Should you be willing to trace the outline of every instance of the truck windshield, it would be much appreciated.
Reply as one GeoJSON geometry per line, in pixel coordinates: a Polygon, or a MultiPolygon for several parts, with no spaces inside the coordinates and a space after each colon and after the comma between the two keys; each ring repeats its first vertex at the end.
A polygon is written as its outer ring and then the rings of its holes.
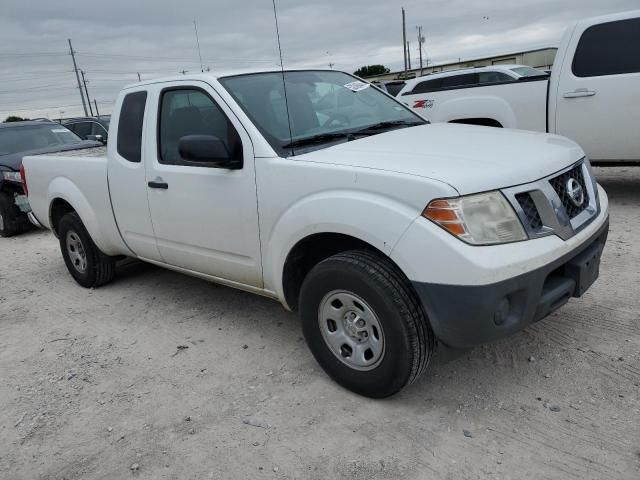
{"type": "Polygon", "coordinates": [[[223,77],[220,81],[277,152],[284,156],[292,155],[294,146],[298,152],[303,148],[318,149],[333,143],[355,139],[360,135],[372,135],[392,129],[428,123],[403,105],[366,83],[345,73],[330,71],[285,71],[286,99],[282,72],[273,72],[223,77]]]}
{"type": "Polygon", "coordinates": [[[0,155],[6,155],[51,147],[71,145],[82,142],[80,138],[72,132],[61,125],[50,123],[44,123],[39,125],[37,124],[14,126],[6,126],[0,129],[0,155]]]}

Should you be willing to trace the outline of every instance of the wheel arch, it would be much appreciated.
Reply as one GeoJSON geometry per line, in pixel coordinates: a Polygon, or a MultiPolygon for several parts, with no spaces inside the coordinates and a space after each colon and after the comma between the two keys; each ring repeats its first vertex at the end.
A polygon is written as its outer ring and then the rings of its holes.
{"type": "Polygon", "coordinates": [[[496,96],[486,95],[478,95],[478,96],[455,98],[444,101],[438,108],[435,121],[451,123],[470,123],[470,121],[483,121],[486,123],[471,123],[477,125],[497,126],[496,123],[505,128],[514,128],[517,126],[516,115],[511,105],[504,99],[496,96]]]}
{"type": "Polygon", "coordinates": [[[370,243],[354,236],[342,233],[332,232],[323,232],[311,234],[299,240],[290,250],[283,265],[282,274],[282,288],[285,305],[289,310],[296,311],[298,307],[299,295],[304,280],[313,267],[324,260],[338,253],[353,250],[362,250],[374,253],[385,259],[400,272],[403,272],[400,268],[390,257],[370,243]]]}
{"type": "MultiPolygon", "coordinates": [[[[284,276],[284,266],[299,254],[302,247],[312,244],[322,252],[328,251],[333,253],[347,249],[360,248],[373,249],[388,257],[403,233],[415,219],[421,208],[401,201],[394,197],[375,193],[344,189],[319,192],[302,198],[293,204],[274,221],[271,226],[262,229],[262,257],[264,286],[288,309],[296,309],[295,294],[285,294],[285,279],[290,280],[291,269],[284,276]],[[322,244],[322,241],[329,244],[330,248],[322,244]]],[[[423,182],[416,182],[415,203],[421,202],[423,182]]],[[[447,187],[432,192],[427,186],[425,196],[439,197],[447,187]]]]}
{"type": "Polygon", "coordinates": [[[71,213],[76,211],[70,203],[64,199],[59,197],[56,197],[51,201],[49,211],[49,222],[52,231],[56,237],[59,237],[58,229],[60,221],[66,214],[71,213]]]}
{"type": "MultiPolygon", "coordinates": [[[[49,185],[47,195],[49,207],[48,212],[49,227],[57,235],[58,224],[53,222],[59,222],[64,215],[71,212],[77,213],[92,239],[101,251],[108,255],[117,255],[127,252],[112,241],[112,236],[105,230],[109,226],[101,222],[99,216],[83,192],[70,180],[64,177],[56,177],[49,185]]],[[[106,206],[109,215],[113,215],[108,200],[106,206]]],[[[101,218],[105,218],[105,211],[101,218]]]]}

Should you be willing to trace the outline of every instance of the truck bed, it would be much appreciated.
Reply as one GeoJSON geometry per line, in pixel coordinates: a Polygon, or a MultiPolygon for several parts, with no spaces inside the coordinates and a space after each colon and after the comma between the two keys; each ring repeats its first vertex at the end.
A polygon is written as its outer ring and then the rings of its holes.
{"type": "Polygon", "coordinates": [[[491,118],[496,120],[504,127],[543,132],[547,132],[547,93],[549,82],[548,77],[536,77],[535,79],[516,81],[482,86],[462,87],[399,97],[402,102],[413,108],[416,100],[433,100],[432,108],[414,109],[434,123],[456,121],[461,119],[482,118],[491,118]]]}
{"type": "Polygon", "coordinates": [[[55,231],[55,225],[51,225],[51,216],[50,205],[65,202],[73,206],[80,215],[91,236],[102,251],[107,254],[114,254],[123,251],[123,245],[112,210],[108,185],[106,147],[91,148],[43,155],[27,156],[23,159],[29,193],[29,202],[33,213],[43,226],[55,231]]]}

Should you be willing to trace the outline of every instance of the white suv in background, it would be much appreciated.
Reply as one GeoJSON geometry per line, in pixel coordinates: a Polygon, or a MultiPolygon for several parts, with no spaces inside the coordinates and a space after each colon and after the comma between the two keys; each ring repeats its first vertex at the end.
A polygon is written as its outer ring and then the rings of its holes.
{"type": "Polygon", "coordinates": [[[619,165],[640,164],[640,137],[638,130],[640,119],[640,10],[580,20],[569,25],[559,46],[550,75],[538,75],[527,67],[506,65],[456,71],[422,77],[408,82],[398,99],[428,120],[434,123],[463,123],[553,133],[568,137],[579,144],[594,165],[619,165]]]}
{"type": "Polygon", "coordinates": [[[398,98],[407,105],[420,113],[424,114],[424,109],[428,109],[427,103],[434,100],[424,99],[424,93],[447,92],[453,90],[517,82],[523,79],[534,78],[538,79],[549,77],[547,72],[524,65],[511,64],[509,65],[498,65],[460,69],[430,74],[407,81],[404,87],[398,94],[398,98]]]}

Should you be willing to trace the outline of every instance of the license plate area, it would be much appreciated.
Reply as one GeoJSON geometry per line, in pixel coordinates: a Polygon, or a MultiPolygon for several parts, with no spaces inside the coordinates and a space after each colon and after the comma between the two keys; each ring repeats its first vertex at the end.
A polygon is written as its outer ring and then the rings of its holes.
{"type": "Polygon", "coordinates": [[[20,212],[27,213],[31,211],[31,207],[30,206],[26,195],[15,195],[14,200],[15,205],[19,208],[20,212]]]}
{"type": "Polygon", "coordinates": [[[591,286],[595,282],[599,275],[599,269],[601,257],[604,245],[600,242],[596,242],[565,265],[565,275],[575,281],[575,289],[573,293],[573,297],[581,297],[591,286]]]}

